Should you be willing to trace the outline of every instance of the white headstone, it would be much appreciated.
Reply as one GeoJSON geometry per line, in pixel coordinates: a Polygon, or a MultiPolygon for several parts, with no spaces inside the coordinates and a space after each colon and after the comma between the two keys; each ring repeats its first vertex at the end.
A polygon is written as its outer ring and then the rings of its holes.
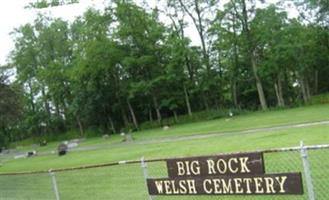
{"type": "Polygon", "coordinates": [[[74,148],[78,146],[78,143],[74,142],[70,143],[66,146],[70,149],[74,148]]]}

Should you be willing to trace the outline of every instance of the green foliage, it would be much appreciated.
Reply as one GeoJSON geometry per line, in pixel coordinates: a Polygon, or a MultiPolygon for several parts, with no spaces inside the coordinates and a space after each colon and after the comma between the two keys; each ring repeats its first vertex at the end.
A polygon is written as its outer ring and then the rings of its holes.
{"type": "MultiPolygon", "coordinates": [[[[255,7],[256,1],[230,0],[221,11],[215,1],[204,1],[177,0],[169,1],[164,10],[146,8],[129,1],[114,1],[104,10],[89,9],[71,23],[63,20],[40,15],[31,23],[24,25],[14,30],[15,48],[10,57],[10,66],[15,67],[17,79],[14,85],[22,89],[22,120],[13,122],[10,129],[11,140],[18,140],[30,137],[56,139],[74,136],[85,137],[92,133],[99,134],[135,131],[139,129],[226,117],[229,109],[236,110],[255,110],[261,107],[266,110],[267,104],[271,108],[289,106],[308,102],[313,95],[328,92],[329,60],[329,48],[327,44],[329,33],[324,20],[314,23],[307,23],[301,19],[288,19],[287,14],[274,4],[261,9],[255,7]],[[201,40],[201,46],[193,46],[186,33],[188,21],[192,20],[201,40]],[[170,19],[171,24],[163,24],[159,19],[164,11],[170,19]],[[204,14],[208,11],[217,14],[212,16],[204,14]]],[[[42,1],[34,3],[37,8],[73,3],[77,1],[42,1]]],[[[319,4],[311,9],[316,9],[323,5],[319,4]]]]}
{"type": "Polygon", "coordinates": [[[329,104],[329,94],[327,93],[319,95],[317,95],[312,97],[309,102],[308,104],[312,105],[321,104],[329,104]]]}
{"type": "Polygon", "coordinates": [[[21,103],[22,95],[22,90],[18,87],[8,81],[7,76],[3,72],[1,68],[0,69],[0,125],[0,148],[6,147],[11,142],[17,139],[15,133],[14,135],[16,129],[15,125],[19,122],[19,120],[22,115],[22,101],[21,103]]]}
{"type": "MultiPolygon", "coordinates": [[[[236,116],[250,112],[250,111],[245,110],[231,109],[227,109],[223,110],[213,110],[197,112],[194,112],[192,116],[186,115],[180,115],[176,120],[174,117],[170,117],[163,120],[163,124],[165,125],[174,126],[182,124],[186,124],[196,122],[200,122],[212,120],[217,119],[229,119],[231,118],[230,113],[232,113],[232,116],[236,116]]],[[[145,122],[140,125],[141,130],[143,130],[161,127],[161,126],[158,122],[152,121],[154,122],[147,121],[149,122],[145,122]]]]}
{"type": "Polygon", "coordinates": [[[59,6],[72,4],[79,3],[79,0],[37,0],[36,2],[32,2],[25,8],[32,9],[30,8],[41,9],[50,7],[54,7],[59,6]]]}

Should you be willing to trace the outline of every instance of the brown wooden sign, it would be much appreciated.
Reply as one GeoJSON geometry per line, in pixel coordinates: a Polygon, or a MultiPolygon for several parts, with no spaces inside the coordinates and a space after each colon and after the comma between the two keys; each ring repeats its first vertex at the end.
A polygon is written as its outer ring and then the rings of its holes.
{"type": "Polygon", "coordinates": [[[212,156],[194,157],[185,158],[177,159],[170,159],[166,160],[167,166],[168,174],[170,178],[181,177],[209,176],[218,175],[227,175],[250,174],[263,174],[265,173],[263,161],[263,157],[262,153],[242,153],[240,154],[232,154],[212,156]]]}
{"type": "Polygon", "coordinates": [[[275,195],[298,194],[303,194],[302,180],[300,173],[283,173],[281,174],[256,175],[223,176],[200,177],[182,178],[178,178],[172,179],[168,178],[160,179],[148,179],[147,183],[150,195],[275,195]]]}

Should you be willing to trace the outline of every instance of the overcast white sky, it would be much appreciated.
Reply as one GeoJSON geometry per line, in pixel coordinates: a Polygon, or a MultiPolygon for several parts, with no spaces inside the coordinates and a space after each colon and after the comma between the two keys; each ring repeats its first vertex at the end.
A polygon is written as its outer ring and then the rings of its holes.
{"type": "MultiPolygon", "coordinates": [[[[31,9],[23,9],[32,0],[1,0],[0,3],[0,66],[6,63],[7,56],[9,55],[10,51],[14,49],[13,37],[10,34],[13,30],[21,25],[28,23],[33,21],[38,11],[31,9]]],[[[76,17],[80,15],[89,7],[95,7],[100,8],[104,7],[106,0],[80,0],[80,4],[75,4],[47,9],[43,9],[42,13],[43,12],[49,12],[52,16],[57,17],[61,17],[67,20],[72,20],[76,17]]],[[[187,32],[192,39],[192,40],[198,40],[195,30],[191,27],[187,32]]],[[[146,0],[151,6],[156,4],[157,0],[146,0]]],[[[295,15],[297,11],[290,10],[289,12],[291,15],[295,15]]],[[[277,0],[267,0],[267,2],[273,3],[277,2],[277,0]]],[[[228,0],[223,0],[222,3],[224,4],[228,0]]],[[[194,43],[199,43],[196,41],[194,41],[194,43]]]]}
{"type": "MultiPolygon", "coordinates": [[[[13,30],[21,25],[28,23],[33,21],[37,13],[37,11],[33,9],[23,9],[32,0],[1,0],[0,3],[0,65],[6,63],[6,59],[10,52],[14,47],[13,38],[10,34],[13,30]]],[[[56,17],[61,17],[68,20],[73,20],[77,16],[81,15],[89,6],[95,7],[99,7],[103,5],[103,0],[80,0],[82,1],[78,4],[71,5],[49,9],[43,9],[42,13],[43,12],[51,12],[52,15],[56,17]]]]}

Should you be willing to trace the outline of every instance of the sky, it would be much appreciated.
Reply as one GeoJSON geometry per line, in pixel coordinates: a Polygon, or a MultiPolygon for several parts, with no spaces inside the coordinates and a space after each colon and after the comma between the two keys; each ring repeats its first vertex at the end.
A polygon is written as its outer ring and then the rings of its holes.
{"type": "MultiPolygon", "coordinates": [[[[9,56],[10,51],[14,49],[14,37],[10,34],[16,28],[27,23],[32,23],[38,12],[41,12],[34,9],[25,9],[24,7],[28,5],[31,0],[1,0],[0,3],[0,65],[5,65],[8,54],[9,56]]],[[[42,9],[41,13],[42,12],[48,13],[55,17],[60,17],[67,20],[73,21],[75,17],[79,16],[89,7],[96,7],[100,8],[104,6],[104,0],[80,0],[80,4],[75,4],[47,9],[42,9]]]]}
{"type": "MultiPolygon", "coordinates": [[[[31,0],[1,0],[0,3],[0,65],[6,64],[7,57],[14,48],[14,41],[13,35],[9,34],[16,28],[24,24],[28,23],[32,23],[38,12],[43,12],[49,14],[54,17],[60,17],[67,20],[72,21],[78,16],[82,15],[85,10],[89,7],[100,8],[104,8],[106,4],[106,0],[80,0],[80,4],[73,4],[64,6],[42,9],[42,11],[34,9],[25,9],[24,7],[28,5],[31,0]]],[[[193,44],[198,44],[199,41],[196,30],[192,27],[188,27],[188,29],[186,32],[191,39],[193,44]]],[[[157,0],[146,0],[151,7],[156,5],[157,0]]],[[[296,10],[291,8],[288,12],[291,16],[296,15],[296,10]]],[[[278,0],[267,0],[268,3],[276,3],[278,0]]],[[[229,0],[222,0],[222,4],[223,4],[229,0]]]]}

